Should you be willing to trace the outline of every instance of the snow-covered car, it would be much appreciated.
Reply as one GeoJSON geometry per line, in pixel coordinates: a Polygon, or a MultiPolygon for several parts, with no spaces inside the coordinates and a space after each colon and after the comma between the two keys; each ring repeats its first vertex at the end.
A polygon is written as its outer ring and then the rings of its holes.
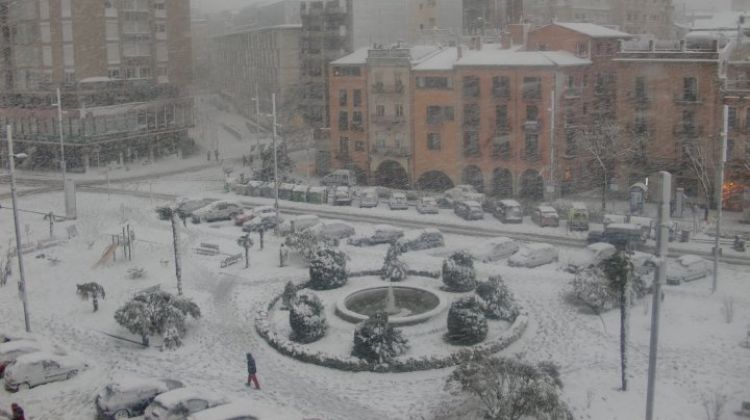
{"type": "Polygon", "coordinates": [[[106,385],[103,390],[98,393],[95,399],[95,405],[99,419],[117,419],[128,418],[143,415],[147,406],[160,394],[183,387],[183,384],[179,381],[168,379],[134,378],[124,378],[116,382],[106,385]]]}
{"type": "Polygon", "coordinates": [[[494,262],[509,257],[517,252],[520,246],[517,241],[507,237],[495,237],[481,242],[469,249],[469,253],[476,260],[486,263],[494,262]]]}
{"type": "Polygon", "coordinates": [[[374,188],[361,189],[359,195],[359,208],[376,208],[379,204],[379,198],[377,190],[374,188]]]}
{"type": "Polygon", "coordinates": [[[485,195],[478,192],[473,186],[462,184],[445,191],[443,198],[449,205],[453,206],[458,201],[475,201],[481,203],[485,200],[485,195]]]}
{"type": "Polygon", "coordinates": [[[191,217],[194,212],[202,208],[207,206],[216,200],[207,198],[191,199],[184,199],[178,200],[176,209],[178,214],[182,217],[186,218],[191,217]]]}
{"type": "Polygon", "coordinates": [[[44,341],[16,340],[0,344],[0,377],[2,377],[7,366],[15,362],[17,358],[24,355],[42,351],[47,351],[59,355],[64,355],[66,354],[65,350],[57,346],[49,344],[44,341]]]}
{"type": "Polygon", "coordinates": [[[4,378],[4,383],[5,389],[11,392],[15,392],[21,389],[26,389],[48,383],[70,379],[82,371],[88,368],[88,365],[77,357],[73,356],[66,356],[58,355],[44,351],[40,351],[24,355],[17,358],[15,362],[6,368],[4,378]]]}
{"type": "Polygon", "coordinates": [[[669,260],[667,268],[667,284],[672,285],[678,285],[684,282],[695,280],[705,277],[710,273],[709,268],[706,260],[701,257],[693,255],[686,255],[673,260],[669,260]]]}
{"type": "Polygon", "coordinates": [[[235,216],[243,212],[242,208],[239,204],[227,201],[218,201],[210,204],[193,212],[191,219],[193,223],[210,222],[222,220],[230,220],[235,216]]]}
{"type": "Polygon", "coordinates": [[[509,258],[508,263],[511,266],[532,268],[558,261],[559,257],[558,249],[553,245],[542,243],[532,243],[521,247],[519,251],[509,258]]]}
{"type": "Polygon", "coordinates": [[[249,210],[244,210],[240,213],[236,214],[233,218],[235,225],[241,226],[248,222],[256,217],[267,214],[275,214],[275,207],[271,206],[260,206],[249,210]]]}
{"type": "Polygon", "coordinates": [[[352,202],[352,192],[350,188],[345,186],[337,186],[334,191],[334,206],[351,206],[352,202]]]}
{"type": "Polygon", "coordinates": [[[281,216],[277,217],[275,213],[270,214],[263,214],[258,217],[256,217],[251,220],[243,225],[242,230],[247,233],[258,232],[261,230],[265,231],[272,230],[281,222],[283,222],[283,218],[281,216]]]}
{"type": "Polygon", "coordinates": [[[279,227],[279,231],[282,235],[286,235],[307,229],[320,223],[320,218],[316,215],[299,215],[282,222],[279,227]]]}
{"type": "Polygon", "coordinates": [[[423,214],[438,214],[439,210],[438,209],[438,204],[434,197],[423,197],[418,200],[416,207],[418,213],[423,214]]]}
{"type": "Polygon", "coordinates": [[[535,208],[532,212],[531,216],[531,220],[541,227],[547,227],[545,226],[555,227],[559,227],[559,216],[557,212],[553,207],[549,206],[540,205],[535,208]]]}
{"type": "Polygon", "coordinates": [[[600,264],[601,262],[614,255],[617,251],[614,245],[602,242],[598,242],[589,245],[585,248],[574,253],[570,258],[565,267],[565,271],[572,273],[576,273],[586,268],[600,264]]]}
{"type": "Polygon", "coordinates": [[[397,192],[393,193],[388,202],[389,210],[404,210],[408,209],[408,204],[406,195],[403,193],[397,192]]]}
{"type": "Polygon", "coordinates": [[[349,239],[347,243],[354,246],[371,246],[383,244],[388,244],[396,242],[399,239],[405,235],[403,229],[394,227],[389,225],[376,225],[372,235],[368,236],[363,236],[349,239]]]}
{"type": "Polygon", "coordinates": [[[473,201],[455,201],[454,213],[460,217],[466,220],[479,220],[484,218],[484,212],[479,202],[473,201]]]}
{"type": "Polygon", "coordinates": [[[169,391],[158,395],[146,409],[144,419],[147,420],[184,420],[188,415],[224,404],[229,403],[225,398],[215,395],[205,390],[191,387],[186,387],[169,391]]]}
{"type": "Polygon", "coordinates": [[[643,252],[637,251],[633,251],[629,256],[631,261],[633,265],[635,274],[641,276],[646,276],[651,274],[655,271],[657,264],[656,262],[657,258],[655,255],[643,252]]]}
{"type": "Polygon", "coordinates": [[[255,404],[250,401],[243,400],[227,404],[222,405],[212,408],[190,415],[186,420],[258,420],[260,419],[252,414],[254,409],[255,404]]]}
{"type": "Polygon", "coordinates": [[[331,221],[327,221],[321,222],[308,229],[322,240],[327,241],[340,240],[348,238],[354,235],[355,231],[354,227],[350,224],[342,221],[333,220],[331,221]]]}
{"type": "Polygon", "coordinates": [[[521,205],[516,200],[508,199],[498,201],[493,215],[504,224],[511,223],[523,223],[523,211],[521,205]]]}
{"type": "Polygon", "coordinates": [[[422,230],[414,230],[406,232],[397,242],[399,244],[407,251],[415,251],[436,248],[445,246],[444,235],[437,229],[424,229],[422,230]]]}

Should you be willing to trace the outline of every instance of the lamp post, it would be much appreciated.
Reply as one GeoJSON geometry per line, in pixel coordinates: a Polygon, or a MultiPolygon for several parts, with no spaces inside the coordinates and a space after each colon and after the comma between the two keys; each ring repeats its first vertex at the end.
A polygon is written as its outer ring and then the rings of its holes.
{"type": "Polygon", "coordinates": [[[7,129],[8,149],[10,176],[11,194],[16,241],[16,251],[18,260],[19,272],[19,290],[23,306],[24,318],[26,332],[31,332],[25,283],[25,275],[23,263],[23,258],[20,232],[18,214],[14,171],[16,158],[22,159],[28,156],[24,153],[14,154],[13,150],[12,127],[8,124],[7,129]]]}
{"type": "Polygon", "coordinates": [[[279,220],[279,191],[278,168],[277,143],[277,124],[276,101],[276,93],[272,93],[272,98],[273,120],[273,143],[274,173],[275,195],[275,204],[274,204],[276,216],[275,233],[278,234],[279,220]]]}

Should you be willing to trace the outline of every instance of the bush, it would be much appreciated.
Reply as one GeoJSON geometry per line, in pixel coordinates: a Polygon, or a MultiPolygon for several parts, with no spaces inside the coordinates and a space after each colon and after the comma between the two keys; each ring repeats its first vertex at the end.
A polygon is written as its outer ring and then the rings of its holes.
{"type": "Polygon", "coordinates": [[[140,267],[132,267],[127,270],[127,278],[132,280],[141,279],[146,277],[146,271],[144,268],[140,267]]]}
{"type": "Polygon", "coordinates": [[[520,311],[512,293],[504,283],[500,276],[491,276],[486,283],[481,281],[477,286],[476,293],[484,307],[484,312],[487,318],[514,322],[520,311]]]}
{"type": "Polygon", "coordinates": [[[408,275],[408,266],[400,259],[400,255],[404,252],[403,246],[397,243],[393,243],[389,248],[386,255],[382,269],[381,278],[392,282],[399,282],[405,280],[408,275]]]}
{"type": "Polygon", "coordinates": [[[304,343],[311,343],[316,341],[323,337],[327,330],[328,326],[324,311],[324,306],[318,297],[314,294],[310,292],[300,292],[291,303],[290,307],[289,318],[290,325],[293,331],[291,339],[297,342],[304,343]]]}
{"type": "Polygon", "coordinates": [[[442,271],[443,281],[448,290],[456,292],[467,292],[476,288],[477,284],[476,275],[471,255],[464,251],[460,251],[453,254],[443,262],[442,271]]]}
{"type": "Polygon", "coordinates": [[[613,308],[617,302],[617,295],[609,285],[602,271],[599,267],[593,267],[582,270],[576,274],[572,283],[573,289],[573,293],[578,300],[591,309],[594,313],[599,314],[604,311],[613,308]]]}
{"type": "Polygon", "coordinates": [[[286,237],[285,242],[286,246],[287,246],[302,256],[306,263],[310,263],[314,258],[316,254],[321,248],[321,242],[318,236],[310,231],[310,229],[307,229],[295,232],[286,237]]]}
{"type": "Polygon", "coordinates": [[[357,327],[354,333],[354,343],[352,355],[373,363],[383,364],[388,363],[394,358],[406,352],[409,347],[407,339],[403,337],[401,331],[393,328],[388,322],[388,315],[384,312],[378,312],[362,323],[357,327]]]}
{"type": "Polygon", "coordinates": [[[346,269],[346,262],[347,258],[346,254],[337,249],[325,248],[316,252],[314,257],[311,262],[309,270],[310,274],[310,287],[315,290],[329,290],[338,288],[346,284],[348,277],[346,269]]]}
{"type": "Polygon", "coordinates": [[[448,314],[447,324],[448,330],[447,337],[451,342],[469,345],[478,343],[482,341],[486,338],[488,330],[488,324],[484,312],[482,303],[474,296],[459,299],[453,302],[448,314]]]}
{"type": "Polygon", "coordinates": [[[291,280],[286,284],[282,296],[282,309],[289,309],[297,297],[297,288],[291,280]]]}

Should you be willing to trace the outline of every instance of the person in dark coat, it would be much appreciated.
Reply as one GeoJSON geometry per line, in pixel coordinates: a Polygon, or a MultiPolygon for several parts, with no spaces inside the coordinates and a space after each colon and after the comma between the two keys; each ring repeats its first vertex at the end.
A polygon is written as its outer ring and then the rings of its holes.
{"type": "Polygon", "coordinates": [[[247,352],[246,355],[248,375],[248,379],[246,385],[249,386],[254,383],[256,389],[260,389],[260,386],[256,376],[257,370],[255,361],[251,353],[247,352]]]}
{"type": "Polygon", "coordinates": [[[12,415],[11,419],[14,420],[25,420],[25,417],[23,409],[17,404],[13,403],[11,407],[12,413],[12,415]]]}

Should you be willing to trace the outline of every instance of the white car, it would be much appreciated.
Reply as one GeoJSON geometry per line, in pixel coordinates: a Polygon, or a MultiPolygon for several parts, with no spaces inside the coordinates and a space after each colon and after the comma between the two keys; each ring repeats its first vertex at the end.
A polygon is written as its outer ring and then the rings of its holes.
{"type": "Polygon", "coordinates": [[[602,242],[598,242],[589,245],[585,248],[575,253],[568,261],[565,271],[572,273],[576,273],[586,268],[600,264],[603,261],[613,256],[617,251],[615,246],[611,244],[602,242]]]}
{"type": "Polygon", "coordinates": [[[58,355],[65,355],[66,353],[62,348],[48,344],[43,341],[16,340],[0,344],[0,377],[2,377],[6,368],[11,364],[16,361],[17,358],[26,354],[29,354],[41,351],[48,351],[58,355]]]}
{"type": "Polygon", "coordinates": [[[320,223],[320,218],[315,215],[301,215],[290,218],[289,220],[283,221],[279,227],[279,231],[282,235],[286,235],[307,229],[312,227],[320,223]]]}
{"type": "Polygon", "coordinates": [[[558,249],[552,245],[541,243],[533,243],[524,246],[515,254],[509,258],[508,263],[511,266],[532,268],[558,261],[559,257],[558,249]]]}
{"type": "Polygon", "coordinates": [[[416,206],[418,213],[423,214],[438,214],[439,211],[437,201],[432,197],[422,197],[418,202],[416,206]]]}
{"type": "Polygon", "coordinates": [[[82,371],[88,368],[87,364],[78,358],[73,356],[63,356],[45,352],[35,352],[18,357],[15,362],[6,368],[4,378],[4,383],[5,389],[11,392],[15,392],[21,389],[26,389],[43,384],[70,379],[82,371]]]}
{"type": "Polygon", "coordinates": [[[355,246],[371,246],[383,244],[390,244],[395,242],[399,239],[404,236],[404,229],[399,228],[388,225],[376,225],[373,234],[370,236],[363,236],[349,239],[347,244],[355,246]]]}
{"type": "Polygon", "coordinates": [[[193,213],[191,218],[193,223],[209,222],[221,220],[228,220],[232,219],[237,215],[243,212],[242,206],[236,203],[225,201],[217,201],[197,210],[193,213]]]}
{"type": "Polygon", "coordinates": [[[252,401],[242,400],[208,409],[189,416],[186,420],[258,420],[260,419],[252,414],[255,405],[252,401]]]}
{"type": "Polygon", "coordinates": [[[202,389],[187,387],[185,388],[180,388],[158,395],[146,409],[144,419],[147,420],[184,420],[188,415],[227,403],[229,402],[225,398],[215,395],[202,389]]]}
{"type": "Polygon", "coordinates": [[[469,250],[470,255],[477,260],[486,263],[494,262],[509,257],[517,252],[520,246],[517,241],[507,237],[496,237],[480,242],[469,250]]]}
{"type": "Polygon", "coordinates": [[[367,188],[360,191],[359,198],[359,208],[376,208],[379,204],[379,199],[377,190],[374,188],[367,188]]]}
{"type": "Polygon", "coordinates": [[[672,285],[678,285],[684,282],[695,280],[705,277],[710,273],[707,261],[701,257],[693,255],[686,255],[673,260],[669,260],[667,268],[667,284],[672,285]]]}
{"type": "Polygon", "coordinates": [[[400,193],[396,192],[398,193],[393,193],[391,197],[388,202],[388,207],[389,205],[390,210],[404,210],[408,209],[408,204],[406,195],[404,193],[400,193]]]}
{"type": "Polygon", "coordinates": [[[350,224],[342,221],[334,220],[319,222],[318,224],[309,228],[312,233],[316,235],[321,239],[330,241],[335,240],[340,240],[348,238],[355,234],[355,228],[350,224]]]}
{"type": "Polygon", "coordinates": [[[443,234],[437,229],[429,228],[430,229],[415,230],[407,232],[396,242],[399,244],[407,251],[415,251],[435,248],[444,247],[445,243],[443,234]]]}
{"type": "Polygon", "coordinates": [[[474,187],[470,185],[458,185],[451,189],[447,190],[444,194],[444,198],[452,207],[456,201],[476,201],[480,203],[483,203],[485,199],[485,195],[476,191],[474,187]]]}
{"type": "Polygon", "coordinates": [[[135,378],[120,378],[119,381],[106,385],[102,391],[98,393],[95,399],[95,404],[98,417],[106,419],[117,419],[133,417],[143,415],[146,408],[158,395],[184,386],[181,382],[169,379],[135,378]]]}

